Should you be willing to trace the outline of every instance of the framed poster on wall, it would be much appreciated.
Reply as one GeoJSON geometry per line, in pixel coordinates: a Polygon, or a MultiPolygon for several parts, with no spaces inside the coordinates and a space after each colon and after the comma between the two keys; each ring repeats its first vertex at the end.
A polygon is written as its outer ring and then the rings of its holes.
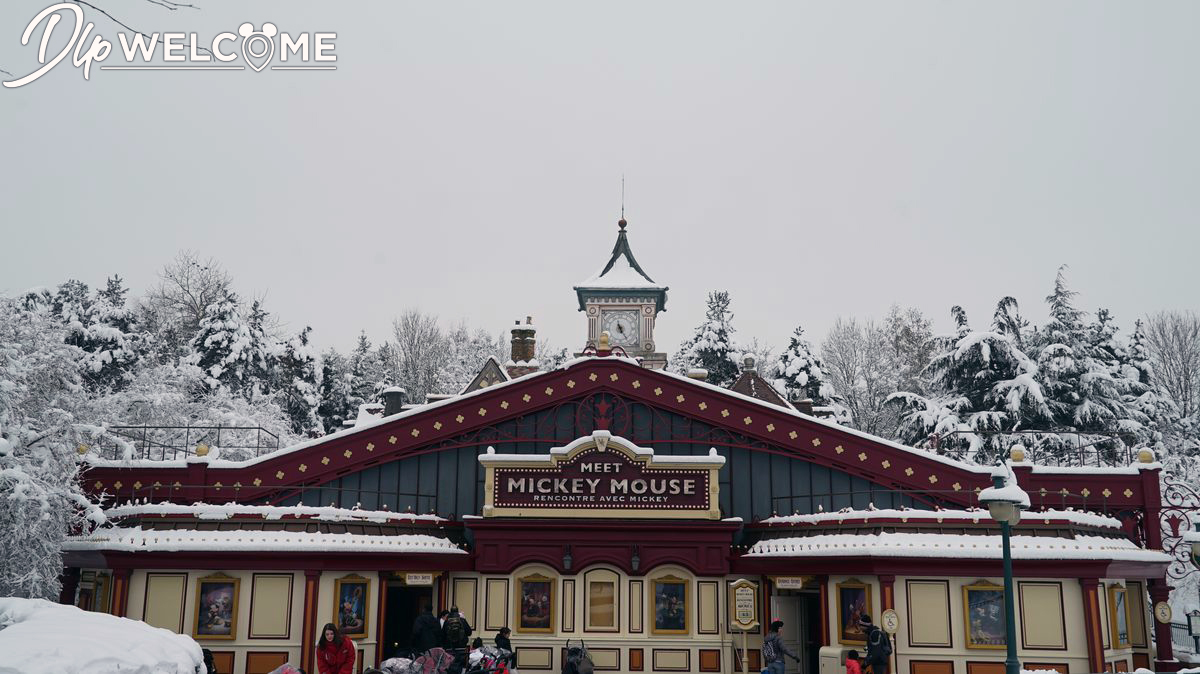
{"type": "Polygon", "coordinates": [[[517,630],[521,632],[554,632],[554,579],[540,575],[532,575],[517,579],[517,630]]]}
{"type": "Polygon", "coordinates": [[[861,625],[861,616],[870,614],[872,605],[871,586],[854,579],[850,579],[845,582],[836,584],[836,595],[838,603],[838,639],[841,644],[866,645],[866,634],[861,625]]]}
{"type": "Polygon", "coordinates": [[[366,638],[368,632],[368,601],[371,580],[357,575],[350,575],[335,581],[334,600],[334,622],[345,636],[354,639],[366,638]]]}
{"type": "Polygon", "coordinates": [[[240,579],[220,574],[197,579],[193,637],[197,639],[219,639],[234,640],[237,634],[238,601],[240,586],[240,579]]]}
{"type": "Polygon", "coordinates": [[[689,634],[688,580],[671,576],[665,576],[651,580],[654,614],[654,621],[651,632],[655,634],[689,634]]]}
{"type": "Polygon", "coordinates": [[[963,587],[964,621],[966,628],[966,644],[968,648],[987,649],[1006,649],[1006,633],[1004,599],[1004,587],[988,583],[978,583],[963,587]]]}

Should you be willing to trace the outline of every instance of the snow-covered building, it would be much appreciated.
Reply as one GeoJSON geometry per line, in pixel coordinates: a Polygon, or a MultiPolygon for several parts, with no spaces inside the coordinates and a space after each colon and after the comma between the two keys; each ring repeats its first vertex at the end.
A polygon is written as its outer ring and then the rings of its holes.
{"type": "MultiPolygon", "coordinates": [[[[622,222],[610,263],[576,290],[588,324],[582,356],[553,370],[505,371],[494,360],[462,394],[359,419],[354,427],[243,462],[198,455],[179,462],[92,462],[84,478],[88,490],[111,497],[110,524],[69,542],[64,599],[197,637],[235,674],[267,672],[285,660],[311,665],[312,648],[322,624],[340,622],[356,640],[361,662],[368,666],[406,648],[418,608],[458,606],[487,642],[501,627],[512,627],[521,671],[558,671],[568,640],[585,640],[600,672],[741,672],[741,618],[751,617],[749,667],[760,671],[758,646],[771,619],[785,620],[788,646],[803,656],[799,671],[815,674],[850,648],[864,649],[858,618],[867,613],[896,632],[893,670],[913,674],[997,674],[1004,669],[1003,593],[999,528],[979,506],[978,493],[991,485],[991,470],[874,437],[802,412],[753,376],[734,390],[666,371],[653,344],[653,326],[668,291],[640,270],[622,222]]],[[[1032,465],[1016,451],[1008,462],[1031,507],[1013,530],[1019,656],[1025,668],[1077,673],[1171,667],[1170,625],[1155,619],[1152,606],[1168,598],[1159,528],[1160,466],[1144,451],[1133,465],[1109,468],[1054,468],[1032,465]]],[[[529,368],[534,331],[530,323],[514,327],[514,366],[529,368]]]]}

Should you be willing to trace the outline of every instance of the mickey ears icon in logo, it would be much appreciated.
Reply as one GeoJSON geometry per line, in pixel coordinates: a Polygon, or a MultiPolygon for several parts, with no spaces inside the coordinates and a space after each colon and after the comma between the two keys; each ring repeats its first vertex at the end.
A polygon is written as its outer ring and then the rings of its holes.
{"type": "Polygon", "coordinates": [[[274,48],[273,38],[278,34],[276,26],[271,22],[264,23],[261,31],[255,31],[253,25],[247,22],[240,26],[238,32],[243,37],[242,54],[246,62],[256,71],[262,71],[273,58],[274,48]],[[258,59],[262,63],[255,63],[258,59]]]}

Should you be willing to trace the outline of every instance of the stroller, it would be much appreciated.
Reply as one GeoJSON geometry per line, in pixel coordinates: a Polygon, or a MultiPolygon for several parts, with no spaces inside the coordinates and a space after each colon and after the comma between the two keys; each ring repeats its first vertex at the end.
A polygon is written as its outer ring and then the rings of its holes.
{"type": "Polygon", "coordinates": [[[567,653],[566,664],[561,674],[593,674],[594,666],[590,654],[589,654],[583,641],[581,639],[578,646],[572,646],[570,640],[567,641],[567,653]]]}
{"type": "Polygon", "coordinates": [[[388,674],[447,674],[455,663],[455,658],[453,654],[441,648],[433,648],[426,652],[410,658],[391,658],[381,663],[380,668],[388,674]]]}
{"type": "Polygon", "coordinates": [[[510,674],[515,657],[511,651],[491,646],[484,646],[473,651],[468,658],[468,667],[464,670],[464,674],[510,674]]]}

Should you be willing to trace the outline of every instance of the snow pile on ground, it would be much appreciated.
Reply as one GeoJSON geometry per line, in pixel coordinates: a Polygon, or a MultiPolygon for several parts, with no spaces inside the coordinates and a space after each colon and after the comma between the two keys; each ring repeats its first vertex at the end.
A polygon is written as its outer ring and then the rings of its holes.
{"type": "Polygon", "coordinates": [[[0,601],[0,674],[188,674],[204,672],[201,648],[191,638],[150,626],[142,622],[53,603],[45,600],[4,597],[0,601]]]}

